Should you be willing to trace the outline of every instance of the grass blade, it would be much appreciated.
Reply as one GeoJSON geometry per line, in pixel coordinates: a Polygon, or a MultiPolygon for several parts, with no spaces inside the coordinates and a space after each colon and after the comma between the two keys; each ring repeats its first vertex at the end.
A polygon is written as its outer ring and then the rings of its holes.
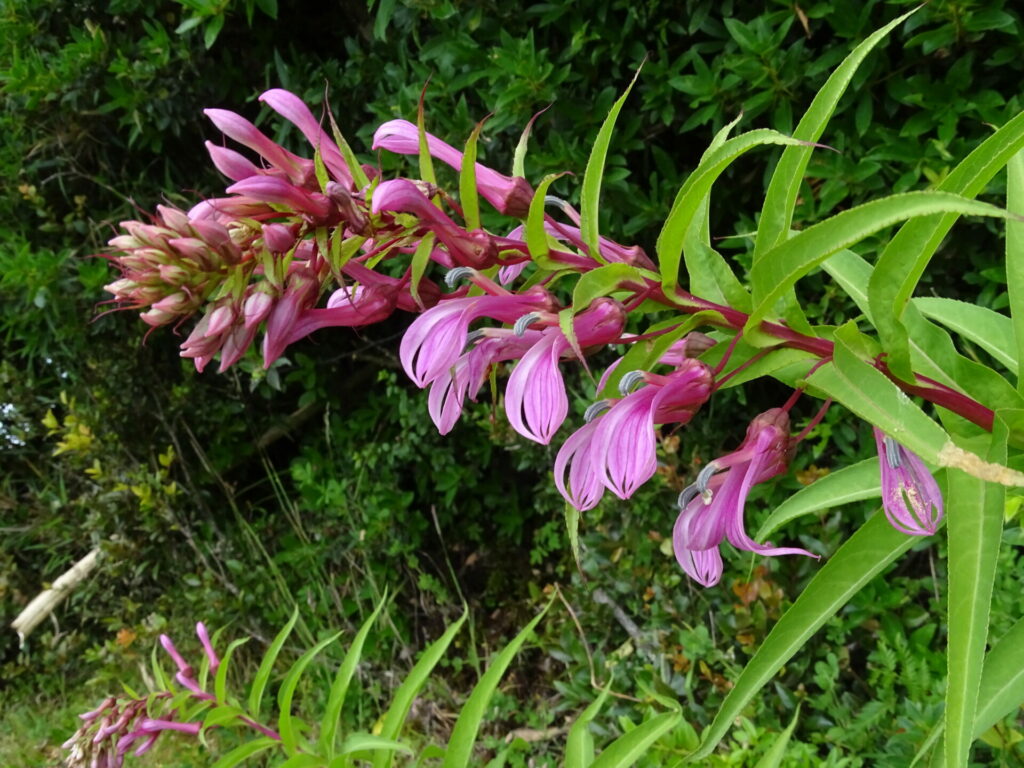
{"type": "Polygon", "coordinates": [[[776,740],[771,747],[756,765],[755,768],[779,768],[785,755],[785,751],[799,718],[799,704],[792,720],[788,726],[776,740]]]}
{"type": "Polygon", "coordinates": [[[297,748],[298,736],[292,714],[292,701],[299,681],[308,664],[328,645],[337,640],[341,633],[337,633],[319,642],[312,648],[306,651],[293,665],[284,679],[278,692],[278,730],[284,748],[289,755],[294,754],[297,748]]]}
{"type": "Polygon", "coordinates": [[[659,714],[619,737],[604,749],[591,765],[591,768],[628,768],[644,755],[657,740],[680,724],[683,716],[677,711],[659,714]]]}
{"type": "Polygon", "coordinates": [[[588,768],[593,762],[595,757],[593,738],[588,727],[590,722],[597,716],[609,695],[611,690],[611,680],[608,685],[602,690],[598,698],[587,707],[573,723],[568,732],[564,757],[563,768],[588,768]]]}

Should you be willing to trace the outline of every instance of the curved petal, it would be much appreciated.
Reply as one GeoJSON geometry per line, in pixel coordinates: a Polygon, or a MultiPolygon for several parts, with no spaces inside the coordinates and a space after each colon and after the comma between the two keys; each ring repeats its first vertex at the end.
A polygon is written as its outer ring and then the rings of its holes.
{"type": "Polygon", "coordinates": [[[601,483],[620,498],[627,499],[656,472],[656,444],[651,412],[656,388],[647,386],[616,402],[601,418],[594,439],[593,460],[601,483]]]}
{"type": "Polygon", "coordinates": [[[705,550],[694,550],[674,548],[677,561],[686,574],[705,587],[712,587],[720,581],[723,570],[723,563],[718,546],[716,546],[705,550]]]}
{"type": "Polygon", "coordinates": [[[581,512],[591,509],[597,505],[604,493],[603,487],[593,464],[591,456],[592,441],[599,422],[594,421],[584,425],[569,437],[558,452],[554,466],[555,484],[561,494],[570,504],[581,512]],[[565,477],[568,466],[568,478],[565,477]]]}
{"type": "Polygon", "coordinates": [[[521,435],[544,445],[548,444],[565,419],[568,412],[568,400],[563,380],[558,367],[561,352],[568,347],[568,343],[558,329],[550,329],[522,358],[511,374],[506,390],[505,407],[510,424],[521,435]]]}

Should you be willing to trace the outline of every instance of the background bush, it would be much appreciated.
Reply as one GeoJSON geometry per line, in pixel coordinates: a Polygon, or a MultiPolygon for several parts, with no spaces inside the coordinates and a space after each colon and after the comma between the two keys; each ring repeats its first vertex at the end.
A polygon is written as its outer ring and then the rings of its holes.
{"type": "MultiPolygon", "coordinates": [[[[650,249],[668,203],[716,129],[743,112],[741,127],[791,128],[829,73],[857,42],[913,2],[603,2],[582,15],[569,3],[344,2],[9,2],[0,11],[2,76],[0,226],[0,463],[0,619],[6,625],[41,587],[96,545],[105,552],[102,568],[20,650],[12,633],[0,633],[0,675],[8,691],[0,747],[6,765],[47,765],[79,712],[141,666],[160,631],[185,637],[197,618],[266,640],[298,603],[303,615],[294,651],[332,628],[356,626],[388,585],[399,594],[372,652],[359,706],[372,708],[389,678],[468,601],[474,625],[449,676],[454,689],[466,690],[487,651],[527,621],[537,596],[558,581],[575,613],[552,611],[494,719],[492,747],[514,728],[555,729],[547,739],[513,741],[512,765],[558,753],[558,729],[588,701],[615,665],[618,692],[643,699],[652,691],[684,698],[694,728],[706,724],[734,673],[816,568],[803,558],[733,563],[719,589],[699,593],[680,575],[666,543],[675,496],[695,467],[738,443],[747,422],[733,417],[776,405],[781,391],[748,392],[751,403],[718,400],[692,427],[662,440],[663,469],[630,505],[609,500],[585,519],[581,576],[567,551],[560,500],[549,481],[552,453],[521,441],[485,401],[445,440],[428,423],[424,398],[395,370],[402,319],[358,333],[323,330],[266,373],[250,358],[228,376],[198,375],[176,356],[180,335],[161,329],[139,344],[144,327],[128,313],[100,315],[109,269],[96,255],[117,224],[166,200],[183,205],[223,188],[201,145],[218,137],[200,111],[211,106],[239,110],[285,141],[294,139],[254,101],[266,87],[289,87],[315,107],[328,103],[359,154],[367,158],[374,126],[395,116],[410,118],[428,77],[427,116],[430,129],[458,146],[481,117],[492,112],[481,148],[486,160],[506,170],[523,125],[541,109],[527,160],[528,175],[573,170],[555,189],[573,200],[593,137],[611,104],[642,61],[644,70],[616,129],[602,198],[603,232],[650,249]]],[[[871,196],[933,185],[991,129],[1020,110],[1022,15],[1008,1],[934,1],[920,11],[863,65],[823,140],[838,152],[815,152],[795,220],[803,223],[871,196]]],[[[940,706],[943,666],[936,648],[945,629],[934,575],[944,564],[927,545],[861,594],[789,667],[736,732],[721,765],[750,765],[805,702],[795,740],[808,765],[900,765],[920,746],[940,706]]],[[[983,255],[995,242],[983,223],[959,227],[941,252],[931,277],[944,291],[1003,307],[1005,277],[983,255]]],[[[763,490],[762,512],[825,469],[872,453],[866,430],[834,413],[813,435],[780,488],[763,490]]],[[[712,225],[717,237],[750,231],[771,152],[739,164],[720,185],[712,225]]],[[[785,533],[832,551],[867,511],[848,506],[785,533]]],[[[1020,568],[1005,567],[995,624],[1022,613],[1020,568]]],[[[989,737],[992,759],[1009,759],[1012,730],[989,737]]],[[[638,721],[645,708],[621,699],[614,714],[638,721]]],[[[743,265],[748,242],[736,236],[722,244],[743,265]]],[[[836,299],[824,277],[817,289],[821,312],[836,299]]],[[[445,720],[425,712],[419,727],[443,730],[445,720]]],[[[583,381],[573,386],[580,412],[591,392],[583,381]]],[[[1019,559],[1020,535],[1002,557],[1019,559]]],[[[628,724],[607,716],[608,735],[628,724]]]]}

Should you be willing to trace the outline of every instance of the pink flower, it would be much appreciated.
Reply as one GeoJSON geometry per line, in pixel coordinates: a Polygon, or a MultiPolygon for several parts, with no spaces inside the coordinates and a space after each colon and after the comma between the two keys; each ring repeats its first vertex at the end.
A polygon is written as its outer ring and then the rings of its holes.
{"type": "MultiPolygon", "coordinates": [[[[478,192],[502,214],[522,218],[527,215],[534,191],[522,177],[508,177],[477,162],[475,168],[478,192]]],[[[417,126],[405,120],[397,119],[383,124],[375,131],[372,149],[382,148],[398,154],[415,155],[419,154],[419,132],[417,126]]],[[[458,171],[462,169],[463,153],[428,132],[426,139],[430,154],[458,171]]]]}
{"type": "Polygon", "coordinates": [[[873,429],[880,462],[883,508],[888,521],[896,530],[908,535],[926,536],[935,534],[944,513],[943,500],[936,481],[919,457],[876,428],[873,429]]]}
{"type": "Polygon", "coordinates": [[[673,529],[673,546],[677,560],[685,572],[704,586],[713,586],[720,579],[722,571],[720,555],[716,555],[720,543],[726,538],[736,548],[771,556],[790,554],[815,555],[803,549],[758,544],[747,535],[744,526],[744,507],[751,487],[786,471],[792,449],[788,413],[781,409],[772,409],[756,417],[748,428],[745,440],[737,450],[709,463],[700,474],[696,483],[684,491],[680,498],[681,510],[673,529]]]}
{"type": "Polygon", "coordinates": [[[305,186],[311,182],[315,177],[312,161],[298,156],[285,149],[265,135],[248,120],[231,111],[218,109],[205,109],[204,113],[222,133],[261,155],[273,168],[282,173],[293,183],[305,186]]]}
{"type": "Polygon", "coordinates": [[[284,89],[270,89],[258,98],[295,125],[315,149],[319,150],[325,166],[334,178],[350,189],[353,185],[352,175],[337,145],[326,133],[306,105],[299,97],[284,89]]]}

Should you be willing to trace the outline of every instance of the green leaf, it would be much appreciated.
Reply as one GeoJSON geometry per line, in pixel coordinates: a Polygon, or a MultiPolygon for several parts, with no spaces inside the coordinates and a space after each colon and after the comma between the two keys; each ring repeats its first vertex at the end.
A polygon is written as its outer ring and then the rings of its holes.
{"type": "Polygon", "coordinates": [[[634,370],[651,370],[672,345],[692,330],[705,322],[711,313],[700,312],[683,319],[676,318],[650,327],[648,333],[676,327],[654,338],[633,343],[621,361],[608,376],[604,389],[597,394],[598,398],[609,397],[619,397],[618,388],[619,381],[627,373],[634,370]]]}
{"type": "Polygon", "coordinates": [[[938,454],[949,441],[948,435],[881,372],[858,357],[854,350],[859,334],[851,322],[836,331],[833,364],[822,366],[808,378],[808,383],[844,405],[867,422],[877,426],[898,442],[932,464],[942,464],[938,454]]]}
{"type": "Polygon", "coordinates": [[[775,509],[763,523],[754,538],[761,542],[780,527],[803,515],[857,501],[879,497],[881,493],[880,470],[877,458],[872,457],[830,473],[795,493],[775,509]]]}
{"type": "Polygon", "coordinates": [[[566,527],[571,549],[577,567],[582,574],[582,568],[580,556],[579,531],[580,512],[570,503],[566,501],[564,511],[566,527]]]}
{"type": "MultiPolygon", "coordinates": [[[[1007,284],[1011,317],[1011,329],[1001,341],[1013,343],[1015,362],[1024,358],[1024,223],[1018,220],[1008,219],[1006,225],[1006,262],[1007,284]]],[[[1024,215],[1024,152],[1018,152],[1007,163],[1007,209],[1015,214],[1024,215]]],[[[1017,389],[1024,394],[1024,377],[1018,374],[1017,389]]],[[[1016,364],[1012,370],[1018,371],[1016,364]]]]}
{"type": "Polygon", "coordinates": [[[220,13],[209,20],[204,29],[204,45],[207,50],[213,46],[223,27],[225,22],[225,15],[220,13]]]}
{"type": "Polygon", "coordinates": [[[491,699],[511,661],[537,625],[550,608],[555,598],[552,598],[543,609],[497,656],[474,688],[461,710],[450,736],[442,768],[466,768],[470,765],[474,746],[481,723],[491,699]]]}
{"type": "Polygon", "coordinates": [[[211,728],[225,726],[242,717],[245,715],[245,711],[239,707],[227,705],[213,707],[204,718],[202,727],[204,731],[211,728]]]}
{"type": "Polygon", "coordinates": [[[428,81],[424,86],[418,103],[417,118],[419,149],[418,156],[420,176],[422,180],[435,185],[437,182],[429,149],[429,145],[425,128],[425,98],[428,81]]]}
{"type": "Polygon", "coordinates": [[[241,745],[224,755],[212,764],[211,768],[233,768],[252,756],[269,748],[277,746],[280,743],[270,738],[262,737],[241,745]]]}
{"type": "Polygon", "coordinates": [[[215,676],[214,687],[214,691],[217,702],[222,703],[226,703],[227,676],[229,667],[234,651],[240,646],[249,641],[249,638],[238,638],[230,643],[226,651],[221,659],[215,676]]]}
{"type": "MultiPolygon", "coordinates": [[[[758,261],[771,249],[788,237],[799,189],[814,147],[791,145],[784,150],[770,181],[758,225],[754,251],[754,263],[758,261]]],[[[817,142],[857,70],[865,58],[889,33],[917,10],[915,9],[898,17],[872,34],[858,45],[832,73],[816,95],[794,131],[793,137],[807,142],[817,142]]]]}
{"type": "Polygon", "coordinates": [[[357,752],[376,750],[384,751],[389,753],[400,752],[407,754],[413,754],[413,750],[407,745],[401,742],[366,733],[352,733],[346,737],[339,751],[340,754],[345,755],[357,752]]]}
{"type": "Polygon", "coordinates": [[[601,263],[606,263],[600,252],[599,239],[599,200],[606,159],[615,123],[623,105],[640,73],[638,68],[630,83],[623,94],[613,105],[602,125],[593,144],[586,168],[581,190],[580,228],[581,238],[588,248],[590,257],[601,263]]]}
{"type": "MultiPolygon", "coordinates": [[[[1003,209],[944,192],[913,192],[875,200],[839,213],[800,232],[770,250],[750,271],[755,308],[744,330],[747,335],[757,333],[757,327],[773,309],[776,302],[801,278],[834,254],[872,234],[904,220],[944,212],[1006,218],[1010,215],[1003,209]]],[[[877,267],[872,279],[879,277],[877,267]]]]}
{"type": "Polygon", "coordinates": [[[611,263],[589,271],[580,276],[573,290],[572,306],[573,312],[577,314],[587,308],[594,299],[612,294],[620,290],[623,283],[631,282],[641,286],[645,285],[647,280],[657,280],[657,275],[648,271],[622,263],[611,263]]]}
{"type": "Polygon", "coordinates": [[[687,234],[698,217],[714,183],[724,170],[744,153],[758,146],[796,144],[800,142],[773,130],[759,129],[742,134],[726,141],[719,147],[708,154],[702,162],[687,179],[678,192],[657,240],[656,247],[663,289],[667,297],[678,300],[679,267],[687,234]]]}
{"type": "MultiPolygon", "coordinates": [[[[1016,374],[1018,370],[1018,349],[1013,321],[1009,317],[988,308],[948,298],[920,297],[912,300],[912,304],[922,314],[975,343],[1016,374]]],[[[1014,222],[1008,221],[1007,226],[1011,226],[1014,222]]]]}
{"type": "Polygon", "coordinates": [[[512,176],[525,178],[525,158],[528,146],[528,141],[535,121],[547,108],[547,107],[534,115],[528,122],[521,135],[514,152],[512,176]]]}
{"type": "Polygon", "coordinates": [[[248,710],[254,718],[259,719],[259,714],[262,697],[272,671],[275,662],[282,648],[298,619],[298,609],[296,608],[288,622],[273,640],[262,660],[252,683],[248,699],[248,710]]]}
{"type": "Polygon", "coordinates": [[[536,264],[543,269],[554,270],[560,269],[562,265],[549,258],[550,248],[547,232],[544,227],[545,215],[545,198],[551,184],[566,173],[558,173],[545,176],[538,186],[530,205],[525,229],[526,243],[530,254],[536,264]]]}
{"type": "MultiPolygon", "coordinates": [[[[330,179],[319,148],[318,146],[314,152],[314,172],[321,192],[324,192],[330,179]]],[[[322,252],[327,252],[325,247],[322,252]]]]}
{"type": "Polygon", "coordinates": [[[274,768],[317,768],[328,765],[322,757],[305,753],[296,753],[274,768]]]}
{"type": "Polygon", "coordinates": [[[297,748],[298,738],[292,714],[292,700],[301,676],[308,665],[326,646],[334,642],[340,636],[339,632],[319,642],[312,648],[306,651],[292,666],[282,682],[277,698],[279,711],[278,720],[278,729],[284,749],[289,755],[294,754],[297,748]]]}
{"type": "Polygon", "coordinates": [[[367,637],[387,600],[386,591],[375,609],[362,625],[356,634],[334,679],[320,725],[319,752],[329,758],[335,754],[335,745],[341,713],[349,685],[361,655],[367,637]]]}
{"type": "Polygon", "coordinates": [[[369,178],[359,162],[355,154],[341,132],[333,116],[333,113],[328,109],[326,112],[331,125],[333,136],[338,147],[354,180],[357,189],[365,189],[369,184],[369,178]]]}
{"type": "MultiPolygon", "coordinates": [[[[936,215],[910,222],[903,226],[879,257],[869,290],[875,325],[888,352],[890,368],[900,377],[911,381],[912,373],[908,358],[906,329],[901,327],[900,319],[919,280],[931,258],[958,217],[958,212],[950,211],[942,215],[936,215]]],[[[1000,169],[1018,152],[1024,149],[1024,112],[1014,118],[984,141],[951,171],[937,187],[938,191],[954,193],[966,198],[976,197],[1000,169]]]]}
{"type": "MultiPolygon", "coordinates": [[[[1017,712],[1024,701],[1024,618],[1022,618],[995,644],[985,657],[978,697],[978,707],[974,722],[973,735],[976,739],[1004,718],[1017,712]]],[[[915,764],[943,732],[944,721],[935,728],[915,758],[915,764]]],[[[936,750],[931,761],[932,768],[944,768],[945,760],[942,750],[936,750]]]]}
{"type": "MultiPolygon", "coordinates": [[[[469,615],[468,606],[462,614],[443,634],[426,649],[412,669],[393,695],[392,702],[383,718],[380,736],[385,739],[396,740],[414,700],[469,615]]],[[[374,758],[374,768],[389,768],[393,756],[390,751],[377,753],[374,758]]]]}
{"type": "Polygon", "coordinates": [[[782,764],[786,749],[799,718],[800,711],[800,705],[798,705],[794,716],[789,725],[775,741],[772,746],[765,754],[754,768],[779,768],[782,764]]]}
{"type": "Polygon", "coordinates": [[[736,719],[762,687],[769,682],[787,661],[802,648],[815,632],[839,610],[866,584],[917,542],[913,538],[899,533],[890,525],[883,514],[876,513],[826,562],[793,604],[772,629],[760,647],[744,668],[705,734],[700,749],[688,758],[692,762],[706,759],[725,735],[736,719]]]}
{"type": "MultiPolygon", "coordinates": [[[[945,758],[950,768],[966,767],[972,740],[986,643],[993,585],[1002,530],[1005,504],[1005,487],[987,482],[952,468],[948,474],[948,496],[946,506],[946,518],[948,534],[948,623],[945,758]]],[[[998,428],[992,435],[988,459],[997,463],[1006,462],[1006,432],[998,428]]]]}
{"type": "Polygon", "coordinates": [[[478,140],[483,127],[483,122],[478,122],[466,143],[460,171],[459,184],[460,201],[467,230],[477,230],[481,227],[480,219],[479,198],[477,188],[476,170],[477,148],[478,140]]]}
{"type": "Polygon", "coordinates": [[[419,294],[419,286],[430,262],[430,256],[433,249],[435,238],[434,232],[428,232],[421,239],[417,246],[410,263],[410,292],[416,304],[423,308],[422,301],[419,294]]]}
{"type": "Polygon", "coordinates": [[[593,763],[595,755],[593,737],[589,730],[589,724],[597,716],[609,695],[611,690],[612,681],[609,682],[601,692],[597,699],[588,706],[573,723],[568,732],[564,756],[563,768],[587,768],[593,763]]]}
{"type": "Polygon", "coordinates": [[[592,768],[628,768],[644,755],[656,741],[679,725],[683,719],[679,711],[674,711],[657,715],[621,736],[605,748],[592,764],[592,768]]]}

